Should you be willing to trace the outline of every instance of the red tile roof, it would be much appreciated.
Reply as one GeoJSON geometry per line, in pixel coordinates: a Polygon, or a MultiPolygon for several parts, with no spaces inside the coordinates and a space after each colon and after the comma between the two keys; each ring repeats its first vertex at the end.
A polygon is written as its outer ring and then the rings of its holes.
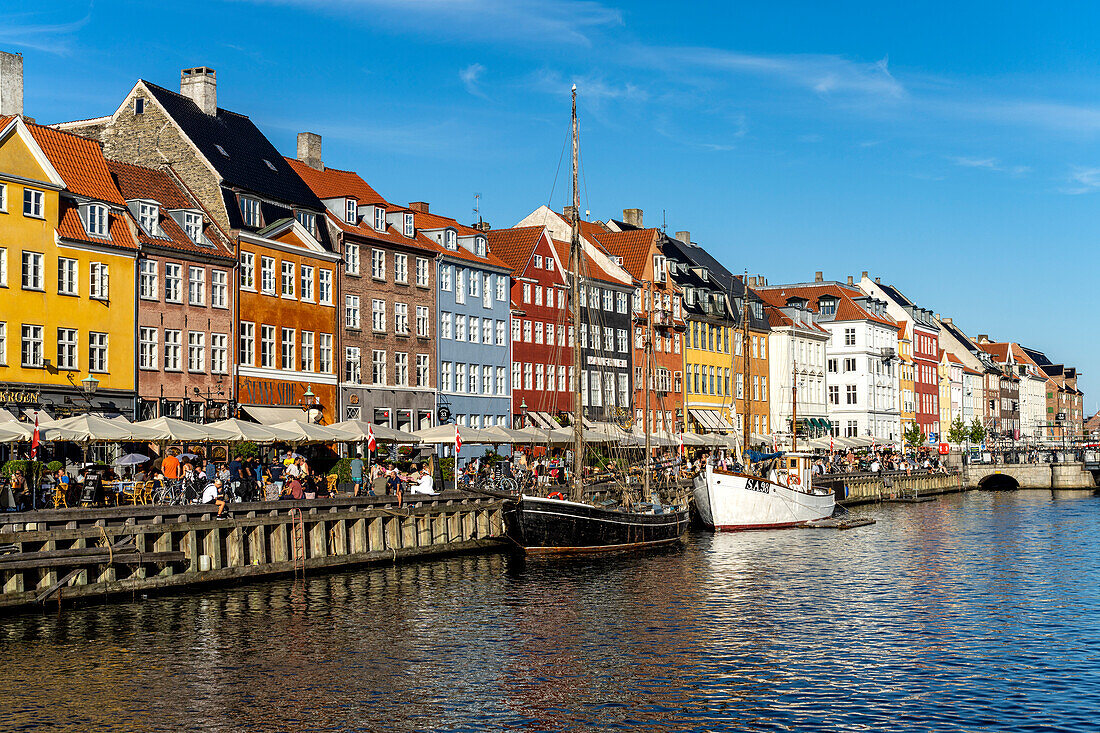
{"type": "MultiPolygon", "coordinates": [[[[582,251],[585,261],[585,270],[583,276],[589,279],[625,286],[627,283],[608,274],[591,255],[584,251],[582,246],[582,251]]],[[[551,240],[561,260],[568,271],[573,273],[574,269],[570,267],[570,244],[557,240],[551,240]]]]}
{"type": "Polygon", "coordinates": [[[498,257],[508,265],[517,276],[523,273],[531,259],[533,253],[541,238],[545,228],[540,226],[530,226],[528,227],[515,227],[507,229],[491,230],[486,233],[490,252],[498,257]]]}
{"type": "MultiPolygon", "coordinates": [[[[777,307],[767,304],[766,309],[770,325],[774,328],[792,326],[794,325],[793,319],[788,316],[777,307]]],[[[811,328],[811,330],[815,330],[827,333],[827,329],[825,329],[816,323],[807,324],[802,322],[798,327],[805,328],[811,328]]]]}
{"type": "Polygon", "coordinates": [[[854,298],[864,297],[863,293],[855,289],[850,289],[835,283],[808,285],[772,286],[757,287],[755,291],[767,304],[779,307],[785,306],[787,298],[798,297],[809,300],[808,310],[818,312],[818,298],[824,295],[831,295],[838,300],[834,321],[845,321],[868,320],[893,328],[897,328],[897,322],[887,316],[878,316],[854,302],[854,298]]]}
{"type": "Polygon", "coordinates": [[[110,175],[100,144],[93,140],[37,124],[27,123],[28,130],[64,181],[68,190],[74,194],[122,206],[125,202],[110,175]]]}
{"type": "Polygon", "coordinates": [[[109,221],[108,232],[110,236],[109,240],[92,236],[88,234],[81,219],[78,206],[70,200],[62,199],[60,207],[58,231],[59,236],[65,239],[100,244],[108,241],[118,247],[137,250],[137,244],[129,223],[129,213],[120,214],[113,212],[109,215],[109,221]]]}
{"type": "Polygon", "coordinates": [[[996,357],[999,361],[1003,362],[1007,361],[1007,357],[1009,344],[1005,343],[980,343],[982,344],[977,344],[978,348],[996,357]]]}
{"type": "Polygon", "coordinates": [[[648,279],[651,268],[651,255],[659,252],[656,245],[659,229],[640,229],[621,232],[605,232],[593,233],[592,237],[610,254],[622,258],[624,269],[638,280],[648,279]]]}
{"type": "MultiPolygon", "coordinates": [[[[432,230],[450,227],[455,229],[459,236],[484,236],[485,233],[475,228],[459,224],[456,220],[431,213],[413,211],[414,217],[414,224],[417,229],[423,229],[432,230]]],[[[509,265],[489,251],[486,257],[479,257],[459,244],[457,251],[441,248],[439,250],[448,256],[503,268],[509,269],[509,265]]]]}
{"type": "Polygon", "coordinates": [[[325,170],[317,170],[294,158],[284,158],[319,199],[346,197],[356,198],[360,204],[375,205],[381,204],[393,209],[361,176],[354,172],[325,167],[325,170]]]}

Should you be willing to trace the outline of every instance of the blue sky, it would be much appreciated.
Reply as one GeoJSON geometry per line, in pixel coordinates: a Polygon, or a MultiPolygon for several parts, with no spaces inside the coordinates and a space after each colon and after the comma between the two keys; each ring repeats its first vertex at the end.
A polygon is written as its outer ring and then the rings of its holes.
{"type": "Polygon", "coordinates": [[[1100,195],[1100,54],[1095,39],[1100,7],[1095,4],[810,2],[735,3],[567,2],[556,0],[250,0],[153,4],[103,1],[53,3],[47,12],[0,4],[0,48],[25,53],[26,113],[47,123],[110,113],[138,77],[176,89],[179,68],[205,64],[218,70],[220,106],[251,116],[282,151],[293,156],[296,131],[321,132],[327,165],[358,171],[391,201],[428,200],[436,211],[470,221],[477,192],[484,218],[497,227],[511,225],[543,202],[559,207],[568,200],[567,159],[554,177],[568,130],[569,86],[579,86],[584,184],[582,204],[596,218],[619,217],[623,208],[643,208],[647,224],[687,230],[733,270],[765,274],[771,283],[812,279],[815,269],[840,280],[868,269],[938,314],[951,315],[968,333],[1022,341],[1082,370],[1088,412],[1098,406],[1100,340],[1092,317],[1100,195]]]}

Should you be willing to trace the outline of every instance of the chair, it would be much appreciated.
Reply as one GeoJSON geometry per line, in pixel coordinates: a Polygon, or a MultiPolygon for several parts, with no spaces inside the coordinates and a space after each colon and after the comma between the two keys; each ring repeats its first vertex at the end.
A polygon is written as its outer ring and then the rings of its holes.
{"type": "Polygon", "coordinates": [[[142,486],[140,498],[143,505],[151,504],[153,500],[153,493],[155,489],[155,482],[152,480],[146,480],[142,486]]]}
{"type": "Polygon", "coordinates": [[[68,484],[59,482],[55,484],[53,500],[54,509],[64,508],[68,508],[66,490],[68,484]]]}

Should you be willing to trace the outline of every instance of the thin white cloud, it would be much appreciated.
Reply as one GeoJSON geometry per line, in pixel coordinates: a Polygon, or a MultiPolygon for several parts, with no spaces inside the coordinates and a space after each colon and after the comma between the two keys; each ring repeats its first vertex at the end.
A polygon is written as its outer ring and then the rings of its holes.
{"type": "Polygon", "coordinates": [[[1030,167],[1022,165],[1005,165],[997,157],[991,157],[983,158],[963,156],[946,156],[948,160],[961,167],[1008,173],[1016,178],[1030,172],[1030,167]]]}
{"type": "Polygon", "coordinates": [[[1092,193],[1100,191],[1100,168],[1079,167],[1075,167],[1069,175],[1067,185],[1060,189],[1064,194],[1076,195],[1092,193]]]}
{"type": "Polygon", "coordinates": [[[0,15],[0,45],[24,48],[60,55],[67,55],[70,49],[68,37],[83,28],[91,19],[91,9],[84,17],[77,20],[61,23],[52,23],[30,22],[36,14],[25,13],[0,15]]]}
{"type": "Polygon", "coordinates": [[[468,93],[475,96],[483,98],[488,98],[479,86],[480,77],[485,72],[485,67],[479,63],[473,63],[459,71],[459,76],[468,93]]]}

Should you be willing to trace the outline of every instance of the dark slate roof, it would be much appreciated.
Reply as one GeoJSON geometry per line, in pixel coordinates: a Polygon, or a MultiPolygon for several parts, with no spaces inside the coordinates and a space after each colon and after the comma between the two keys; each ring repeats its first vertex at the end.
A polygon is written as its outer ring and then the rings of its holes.
{"type": "Polygon", "coordinates": [[[1026,347],[1022,347],[1025,352],[1038,366],[1043,367],[1050,366],[1054,363],[1046,356],[1044,352],[1034,349],[1026,347]]]}
{"type": "MultiPolygon", "coordinates": [[[[222,194],[230,226],[235,229],[252,229],[244,226],[240,205],[236,194],[228,189],[222,187],[222,194]]],[[[276,205],[261,200],[260,205],[261,216],[264,228],[278,221],[294,217],[293,209],[276,205]]],[[[319,214],[315,235],[318,241],[326,251],[335,252],[323,214],[319,214]]]]}
{"type": "Polygon", "coordinates": [[[904,306],[911,306],[915,305],[903,295],[893,286],[880,283],[876,283],[877,286],[883,290],[886,295],[899,305],[904,306]]]}
{"type": "Polygon", "coordinates": [[[215,117],[203,113],[191,99],[143,80],[152,95],[217,171],[226,185],[252,192],[260,196],[320,212],[324,210],[322,203],[284,159],[271,143],[248,117],[219,108],[215,117]],[[215,145],[219,145],[227,152],[224,156],[215,145]],[[265,159],[274,166],[274,171],[266,164],[265,159]]]}
{"type": "Polygon", "coordinates": [[[707,268],[708,272],[722,288],[730,291],[736,278],[728,269],[703,248],[695,244],[686,244],[677,239],[664,235],[661,240],[660,245],[665,256],[669,259],[707,268]]]}

